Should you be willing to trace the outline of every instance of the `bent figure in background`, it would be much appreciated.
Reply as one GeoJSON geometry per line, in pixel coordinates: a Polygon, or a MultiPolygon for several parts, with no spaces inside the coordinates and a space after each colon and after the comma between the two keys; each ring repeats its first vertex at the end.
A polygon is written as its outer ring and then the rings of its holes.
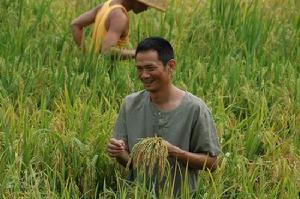
{"type": "Polygon", "coordinates": [[[124,49],[129,40],[129,21],[128,12],[132,10],[133,12],[137,14],[147,10],[148,7],[152,7],[162,11],[166,11],[166,2],[162,0],[163,1],[151,0],[109,0],[102,4],[97,5],[96,7],[84,13],[77,18],[72,21],[71,26],[74,39],[78,47],[83,48],[81,49],[86,50],[83,39],[83,28],[95,22],[92,37],[92,43],[91,47],[95,52],[108,53],[115,55],[119,55],[123,59],[133,58],[135,54],[135,50],[131,49],[124,49]]]}

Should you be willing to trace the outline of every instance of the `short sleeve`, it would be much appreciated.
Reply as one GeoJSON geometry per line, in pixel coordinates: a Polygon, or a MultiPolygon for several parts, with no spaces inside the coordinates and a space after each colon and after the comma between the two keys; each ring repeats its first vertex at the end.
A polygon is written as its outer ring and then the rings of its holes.
{"type": "Polygon", "coordinates": [[[200,106],[198,110],[195,113],[195,120],[190,140],[190,151],[196,153],[207,153],[211,156],[217,156],[221,151],[219,142],[214,121],[210,112],[206,106],[200,106]]]}
{"type": "Polygon", "coordinates": [[[113,137],[117,139],[121,139],[125,141],[126,144],[128,139],[127,139],[126,122],[126,107],[125,102],[124,102],[121,107],[121,109],[117,118],[113,132],[113,137]]]}

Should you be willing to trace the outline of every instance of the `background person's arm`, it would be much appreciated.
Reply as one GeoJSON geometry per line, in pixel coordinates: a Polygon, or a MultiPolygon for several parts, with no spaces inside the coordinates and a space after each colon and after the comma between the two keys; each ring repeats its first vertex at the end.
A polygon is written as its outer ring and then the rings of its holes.
{"type": "Polygon", "coordinates": [[[102,5],[99,5],[94,8],[84,13],[72,21],[71,26],[71,28],[74,40],[78,47],[83,47],[83,28],[95,22],[95,18],[99,9],[100,9],[102,5]]]}
{"type": "Polygon", "coordinates": [[[135,50],[133,49],[122,49],[114,47],[110,47],[109,49],[109,53],[114,57],[119,57],[121,59],[130,59],[135,57],[135,50]]]}
{"type": "Polygon", "coordinates": [[[122,59],[127,59],[134,58],[135,54],[135,50],[131,49],[121,49],[116,47],[118,42],[123,34],[127,33],[129,30],[129,22],[128,18],[124,13],[117,9],[112,11],[109,17],[109,25],[107,33],[102,43],[101,52],[104,54],[108,54],[113,56],[114,57],[118,57],[122,59]]]}

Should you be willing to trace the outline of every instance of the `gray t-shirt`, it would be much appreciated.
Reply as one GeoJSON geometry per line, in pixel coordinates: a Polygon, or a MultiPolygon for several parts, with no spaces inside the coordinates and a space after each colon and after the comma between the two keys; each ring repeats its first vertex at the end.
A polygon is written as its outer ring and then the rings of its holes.
{"type": "MultiPolygon", "coordinates": [[[[121,109],[115,125],[113,138],[123,139],[131,151],[133,147],[141,138],[152,137],[155,135],[159,136],[166,140],[170,143],[177,146],[183,150],[195,153],[208,153],[212,156],[216,156],[221,152],[214,122],[209,110],[202,100],[188,92],[187,91],[181,102],[176,108],[168,112],[162,111],[155,107],[150,100],[150,95],[148,91],[143,90],[132,94],[126,97],[121,109]]],[[[188,167],[188,179],[190,190],[194,192],[197,188],[197,184],[198,170],[188,167]]],[[[181,175],[185,173],[185,168],[183,164],[179,163],[181,172],[176,168],[175,187],[175,192],[180,190],[181,175]]],[[[169,157],[170,164],[175,165],[175,160],[169,157]]]]}

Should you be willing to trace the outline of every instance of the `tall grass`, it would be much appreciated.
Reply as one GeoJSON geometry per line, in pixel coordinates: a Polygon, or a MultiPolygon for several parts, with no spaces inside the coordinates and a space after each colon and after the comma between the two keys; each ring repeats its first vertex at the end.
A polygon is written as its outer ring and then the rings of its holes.
{"type": "MultiPolygon", "coordinates": [[[[170,40],[176,51],[177,68],[173,83],[204,99],[212,110],[216,122],[223,153],[220,158],[220,167],[215,173],[199,172],[199,188],[197,194],[197,198],[297,198],[300,190],[300,50],[300,3],[295,0],[277,0],[253,1],[235,0],[189,1],[171,0],[167,13],[160,13],[152,9],[135,17],[131,12],[131,46],[135,46],[142,38],[152,35],[160,35],[170,40]]],[[[0,180],[0,198],[151,198],[155,197],[151,191],[147,191],[143,183],[128,184],[121,179],[127,174],[113,160],[109,159],[105,152],[106,143],[111,133],[121,102],[125,95],[142,88],[137,78],[133,61],[116,62],[113,67],[106,57],[91,54],[83,55],[74,45],[68,25],[74,17],[96,5],[99,1],[68,1],[48,0],[44,1],[2,0],[0,4],[0,180]]],[[[182,198],[189,198],[188,191],[183,191],[182,198]]],[[[89,27],[84,37],[89,38],[91,31],[89,27]]]]}

